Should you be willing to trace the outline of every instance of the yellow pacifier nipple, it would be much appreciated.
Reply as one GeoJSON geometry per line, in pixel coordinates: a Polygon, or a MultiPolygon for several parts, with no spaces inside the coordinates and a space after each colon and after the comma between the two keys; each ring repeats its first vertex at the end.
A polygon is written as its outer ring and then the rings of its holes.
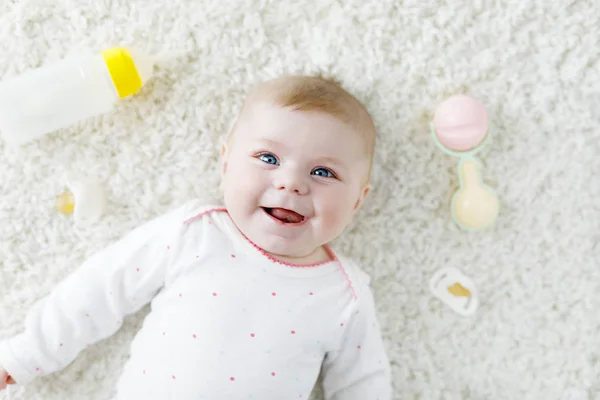
{"type": "Polygon", "coordinates": [[[70,191],[66,191],[56,196],[56,210],[60,213],[64,215],[70,215],[74,213],[75,207],[75,197],[70,191]]]}
{"type": "Polygon", "coordinates": [[[73,215],[75,222],[79,224],[84,223],[91,223],[99,220],[102,216],[106,208],[107,202],[106,194],[101,184],[96,178],[83,175],[79,173],[70,172],[65,177],[67,189],[61,193],[56,198],[56,210],[61,214],[69,216],[73,215]]]}
{"type": "Polygon", "coordinates": [[[468,316],[474,314],[478,307],[479,301],[478,291],[472,279],[465,275],[457,269],[452,267],[444,267],[436,272],[430,280],[430,290],[436,297],[446,304],[453,310],[461,315],[468,316]]]}
{"type": "Polygon", "coordinates": [[[458,170],[460,181],[460,188],[456,193],[453,198],[451,207],[453,216],[458,223],[466,228],[475,229],[481,229],[493,223],[498,215],[499,211],[499,201],[494,191],[482,183],[477,164],[471,158],[463,161],[459,165],[458,170]]]}
{"type": "Polygon", "coordinates": [[[453,295],[457,297],[469,297],[471,296],[471,292],[466,288],[458,282],[455,282],[453,285],[449,286],[447,290],[453,295]]]}

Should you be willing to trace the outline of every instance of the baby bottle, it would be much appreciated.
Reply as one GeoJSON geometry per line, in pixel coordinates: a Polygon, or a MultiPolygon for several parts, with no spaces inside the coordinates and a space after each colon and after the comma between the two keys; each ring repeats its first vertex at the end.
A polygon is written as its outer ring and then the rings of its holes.
{"type": "Polygon", "coordinates": [[[115,47],[96,54],[72,57],[28,71],[16,77],[0,83],[0,131],[5,141],[9,144],[20,145],[90,117],[109,112],[116,102],[138,92],[152,75],[153,63],[148,56],[140,52],[120,47],[115,47]]]}

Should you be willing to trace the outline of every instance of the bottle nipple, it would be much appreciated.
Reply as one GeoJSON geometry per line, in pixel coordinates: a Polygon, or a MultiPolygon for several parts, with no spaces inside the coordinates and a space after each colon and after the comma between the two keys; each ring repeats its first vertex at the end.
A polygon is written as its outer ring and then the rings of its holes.
{"type": "Polygon", "coordinates": [[[493,190],[483,184],[480,175],[477,164],[472,160],[464,161],[459,164],[459,174],[461,186],[454,196],[451,207],[455,220],[460,224],[472,229],[481,229],[493,223],[499,212],[499,202],[497,197],[493,190]]]}

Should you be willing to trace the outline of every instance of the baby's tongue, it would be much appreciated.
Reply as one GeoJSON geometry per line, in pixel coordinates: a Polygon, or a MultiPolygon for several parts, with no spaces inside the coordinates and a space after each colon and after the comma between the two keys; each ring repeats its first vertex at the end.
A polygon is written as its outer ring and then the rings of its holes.
{"type": "Polygon", "coordinates": [[[272,208],[271,211],[271,215],[278,219],[288,223],[298,223],[303,220],[303,216],[293,211],[281,208],[272,208]]]}

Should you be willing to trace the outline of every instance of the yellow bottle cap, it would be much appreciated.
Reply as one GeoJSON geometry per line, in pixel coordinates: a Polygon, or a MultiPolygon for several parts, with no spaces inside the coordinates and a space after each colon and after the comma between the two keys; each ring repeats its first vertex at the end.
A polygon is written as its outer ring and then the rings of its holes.
{"type": "Polygon", "coordinates": [[[103,51],[102,54],[116,89],[120,98],[124,98],[137,92],[142,88],[142,81],[132,57],[129,51],[125,48],[120,47],[116,47],[103,51]]]}

